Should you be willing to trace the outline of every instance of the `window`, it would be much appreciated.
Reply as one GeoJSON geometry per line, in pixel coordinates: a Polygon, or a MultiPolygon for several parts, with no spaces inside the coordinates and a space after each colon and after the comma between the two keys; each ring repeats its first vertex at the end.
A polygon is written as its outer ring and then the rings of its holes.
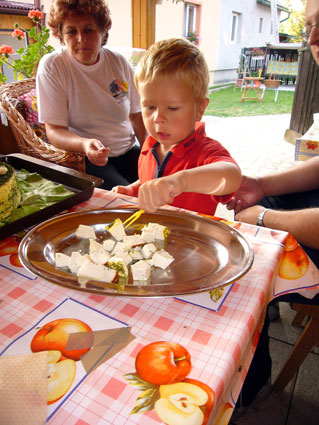
{"type": "Polygon", "coordinates": [[[262,33],[263,31],[263,18],[260,18],[259,23],[259,33],[262,33]]]}
{"type": "Polygon", "coordinates": [[[189,32],[192,32],[196,31],[196,5],[188,3],[185,3],[184,16],[184,36],[186,37],[189,32]]]}
{"type": "Polygon", "coordinates": [[[232,12],[231,28],[230,35],[230,42],[232,43],[236,43],[237,41],[238,26],[239,20],[239,14],[234,12],[232,12]]]}

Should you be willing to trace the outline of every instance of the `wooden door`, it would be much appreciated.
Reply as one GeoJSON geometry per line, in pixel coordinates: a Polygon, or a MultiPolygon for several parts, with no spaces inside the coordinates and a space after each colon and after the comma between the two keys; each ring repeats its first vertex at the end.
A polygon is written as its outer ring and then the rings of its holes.
{"type": "Polygon", "coordinates": [[[147,49],[150,45],[154,43],[155,39],[155,20],[156,0],[132,0],[132,25],[133,35],[132,33],[133,46],[131,47],[147,49]]]}

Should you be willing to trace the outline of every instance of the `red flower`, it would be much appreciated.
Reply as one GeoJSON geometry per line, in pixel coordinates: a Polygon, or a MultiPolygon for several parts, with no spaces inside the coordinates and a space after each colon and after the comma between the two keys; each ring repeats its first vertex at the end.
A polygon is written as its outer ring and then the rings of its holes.
{"type": "Polygon", "coordinates": [[[31,10],[30,12],[29,10],[28,17],[32,19],[33,19],[34,22],[38,22],[44,17],[43,13],[37,10],[31,10]]]}
{"type": "Polygon", "coordinates": [[[0,53],[3,54],[7,55],[9,54],[13,54],[14,52],[13,48],[11,46],[7,45],[2,45],[0,48],[0,53]]]}
{"type": "Polygon", "coordinates": [[[12,34],[12,37],[19,38],[17,39],[21,40],[21,38],[25,38],[25,34],[24,31],[23,31],[19,29],[15,29],[12,34]]]}
{"type": "Polygon", "coordinates": [[[307,148],[310,149],[315,150],[317,147],[318,149],[319,143],[314,141],[310,141],[308,142],[307,143],[307,148]]]}

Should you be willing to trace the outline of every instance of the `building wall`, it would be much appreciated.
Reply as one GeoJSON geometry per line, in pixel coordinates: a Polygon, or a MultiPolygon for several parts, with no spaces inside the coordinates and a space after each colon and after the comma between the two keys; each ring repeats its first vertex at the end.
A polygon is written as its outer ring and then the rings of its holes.
{"type": "MultiPolygon", "coordinates": [[[[274,42],[274,35],[270,34],[271,22],[271,8],[260,4],[255,0],[187,0],[200,7],[200,17],[197,28],[200,34],[200,48],[203,52],[208,64],[211,78],[210,84],[227,81],[236,80],[240,55],[242,47],[253,47],[262,46],[269,42],[274,42]],[[230,39],[232,12],[240,13],[237,43],[231,43],[230,39]],[[259,21],[260,17],[264,18],[264,27],[261,35],[259,31],[259,21]]],[[[129,60],[132,56],[132,21],[131,0],[107,0],[111,11],[112,25],[109,37],[108,46],[122,52],[129,60]]],[[[184,14],[184,2],[175,3],[171,0],[156,0],[156,12],[155,41],[167,38],[183,36],[184,14]]],[[[48,14],[51,0],[41,0],[42,11],[48,14]]],[[[49,42],[56,48],[60,46],[60,41],[51,37],[49,42]]],[[[31,3],[31,0],[25,0],[24,3],[31,3]]]]}
{"type": "Polygon", "coordinates": [[[213,70],[213,82],[232,80],[236,79],[240,56],[242,47],[256,47],[265,46],[267,43],[275,41],[275,36],[271,32],[271,11],[270,7],[258,4],[256,0],[219,0],[223,2],[219,18],[221,29],[218,36],[218,51],[217,55],[216,66],[213,70]],[[238,33],[236,43],[232,43],[230,39],[232,12],[239,13],[239,18],[238,33]],[[261,34],[259,31],[260,18],[263,18],[263,28],[261,34]]]}

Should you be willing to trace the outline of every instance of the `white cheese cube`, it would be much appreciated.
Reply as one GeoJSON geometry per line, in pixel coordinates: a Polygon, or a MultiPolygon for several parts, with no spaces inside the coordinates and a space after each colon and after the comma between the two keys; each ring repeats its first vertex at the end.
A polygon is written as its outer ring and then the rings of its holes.
{"type": "Polygon", "coordinates": [[[143,260],[143,255],[142,255],[140,250],[133,250],[129,252],[129,254],[133,260],[143,260]]]}
{"type": "Polygon", "coordinates": [[[151,258],[156,251],[157,250],[156,246],[152,243],[150,243],[143,246],[141,251],[144,258],[145,259],[147,259],[151,258]]]}
{"type": "Polygon", "coordinates": [[[168,228],[165,226],[161,225],[157,223],[150,223],[142,229],[142,235],[143,239],[148,240],[152,238],[152,236],[154,237],[153,241],[156,240],[166,240],[170,232],[168,228]]]}
{"type": "Polygon", "coordinates": [[[80,252],[76,251],[73,251],[71,255],[69,265],[70,271],[75,274],[76,274],[81,265],[87,260],[91,261],[91,260],[88,254],[83,255],[82,256],[80,252]]]}
{"type": "Polygon", "coordinates": [[[174,260],[174,257],[172,256],[166,251],[162,249],[156,252],[155,252],[152,258],[153,266],[158,267],[162,269],[166,269],[174,260]]]}
{"type": "Polygon", "coordinates": [[[155,232],[151,229],[143,228],[142,231],[141,236],[143,240],[147,243],[150,243],[155,241],[155,232]]]}
{"type": "Polygon", "coordinates": [[[111,257],[108,262],[108,267],[117,271],[119,275],[119,277],[123,278],[127,278],[128,274],[128,269],[126,264],[125,263],[122,258],[118,257],[111,257]]]}
{"type": "Polygon", "coordinates": [[[126,248],[123,242],[119,241],[120,242],[117,242],[113,249],[112,254],[113,255],[117,254],[115,253],[126,251],[126,248]]]}
{"type": "Polygon", "coordinates": [[[93,239],[90,239],[89,242],[89,252],[92,253],[99,251],[104,251],[103,245],[99,243],[95,240],[93,239]]]}
{"type": "Polygon", "coordinates": [[[130,250],[133,246],[144,245],[145,243],[144,239],[140,236],[142,235],[134,234],[132,235],[130,235],[124,236],[123,241],[124,244],[127,249],[130,250]]]}
{"type": "Polygon", "coordinates": [[[67,255],[59,252],[55,254],[55,259],[56,267],[58,268],[69,267],[70,261],[70,256],[67,255]]]}
{"type": "Polygon", "coordinates": [[[89,254],[95,264],[106,264],[111,256],[112,255],[108,252],[104,250],[102,251],[97,251],[89,254]]]}
{"type": "Polygon", "coordinates": [[[93,227],[80,224],[76,231],[76,236],[79,238],[92,239],[96,239],[95,231],[93,227]]]}
{"type": "Polygon", "coordinates": [[[132,272],[133,280],[137,281],[145,281],[149,279],[151,275],[151,266],[146,262],[142,260],[141,260],[132,265],[131,268],[132,272]]]}
{"type": "Polygon", "coordinates": [[[125,231],[122,221],[118,218],[114,220],[114,222],[109,226],[107,226],[107,229],[112,236],[118,241],[121,241],[126,234],[125,231]]]}
{"type": "Polygon", "coordinates": [[[104,240],[102,245],[105,250],[110,252],[111,251],[112,251],[114,247],[116,242],[112,239],[106,239],[108,240],[104,240]]]}
{"type": "Polygon", "coordinates": [[[108,260],[110,257],[110,253],[104,249],[102,245],[91,238],[89,248],[90,252],[90,256],[95,264],[105,264],[108,260]]]}
{"type": "Polygon", "coordinates": [[[87,261],[82,264],[77,273],[77,276],[81,278],[85,278],[93,280],[108,282],[113,282],[117,274],[115,270],[112,270],[107,268],[102,265],[98,264],[93,264],[88,261],[87,261]]]}

